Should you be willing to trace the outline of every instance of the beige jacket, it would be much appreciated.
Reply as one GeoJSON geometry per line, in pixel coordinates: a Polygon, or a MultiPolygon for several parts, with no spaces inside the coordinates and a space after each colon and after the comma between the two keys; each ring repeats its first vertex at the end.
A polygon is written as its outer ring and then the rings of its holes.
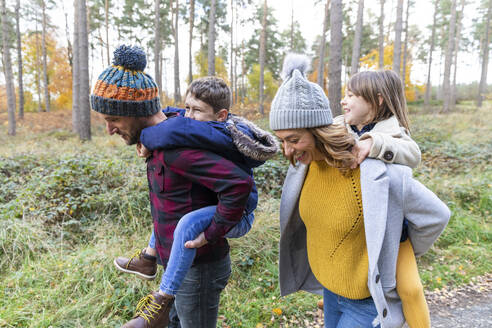
{"type": "MultiPolygon", "coordinates": [[[[421,153],[419,147],[416,142],[411,139],[406,129],[400,126],[396,117],[392,116],[393,117],[377,123],[371,131],[363,134],[360,138],[362,140],[372,137],[373,143],[368,157],[378,159],[388,163],[393,163],[402,164],[413,168],[417,167],[421,160],[421,153]]],[[[345,124],[349,132],[359,141],[359,136],[344,122],[343,114],[334,118],[334,124],[345,124]]]]}

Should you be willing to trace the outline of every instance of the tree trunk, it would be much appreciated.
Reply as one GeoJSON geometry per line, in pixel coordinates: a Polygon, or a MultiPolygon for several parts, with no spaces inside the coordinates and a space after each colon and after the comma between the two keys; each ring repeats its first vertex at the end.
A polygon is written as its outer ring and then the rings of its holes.
{"type": "Polygon", "coordinates": [[[215,75],[215,27],[216,5],[216,0],[211,0],[211,5],[209,17],[209,21],[208,42],[208,75],[211,76],[215,75]]]}
{"type": "Polygon", "coordinates": [[[430,103],[431,81],[432,54],[433,54],[435,43],[435,35],[437,16],[438,10],[439,0],[434,0],[434,10],[433,21],[431,39],[430,49],[429,51],[428,68],[427,79],[425,95],[424,100],[424,107],[428,107],[430,103]]]}
{"type": "Polygon", "coordinates": [[[160,16],[160,0],[155,0],[154,7],[155,16],[154,29],[154,55],[155,77],[155,81],[158,87],[159,91],[159,96],[162,91],[162,73],[160,69],[161,45],[161,39],[160,16]]]}
{"type": "Polygon", "coordinates": [[[294,43],[294,36],[293,38],[294,32],[294,15],[293,0],[291,2],[291,21],[290,38],[290,51],[293,51],[294,43]]]}
{"type": "Polygon", "coordinates": [[[342,25],[343,19],[342,0],[334,0],[331,2],[330,23],[330,56],[328,73],[329,75],[329,85],[328,92],[332,113],[334,117],[341,114],[341,107],[340,103],[341,99],[341,78],[342,56],[342,25]]]}
{"type": "Polygon", "coordinates": [[[408,53],[408,27],[409,13],[411,2],[411,0],[407,0],[406,16],[405,21],[405,26],[404,30],[405,36],[403,50],[402,80],[404,89],[406,86],[406,69],[408,53]]]}
{"type": "Polygon", "coordinates": [[[397,17],[395,25],[395,36],[393,56],[393,70],[401,76],[401,45],[402,23],[403,0],[398,0],[397,7],[397,17]]]}
{"type": "Polygon", "coordinates": [[[259,93],[259,111],[261,115],[264,115],[264,103],[263,105],[264,97],[264,67],[265,63],[266,43],[266,32],[267,24],[266,26],[267,18],[266,20],[267,14],[267,0],[264,0],[263,6],[262,27],[260,39],[259,59],[260,69],[259,93]]]}
{"type": "Polygon", "coordinates": [[[482,66],[481,73],[481,77],[479,85],[479,90],[477,100],[477,106],[481,108],[486,89],[487,77],[488,61],[489,57],[490,21],[492,9],[492,0],[490,0],[488,7],[486,20],[485,39],[483,45],[482,66]]]}
{"type": "Polygon", "coordinates": [[[179,71],[179,50],[178,33],[179,11],[179,0],[175,0],[175,5],[174,16],[175,20],[174,25],[175,50],[174,57],[174,101],[176,105],[181,102],[180,84],[179,71]]]}
{"type": "Polygon", "coordinates": [[[89,84],[89,65],[87,20],[87,15],[86,0],[79,0],[79,12],[78,10],[79,18],[78,40],[79,56],[79,75],[80,79],[79,94],[79,111],[80,115],[79,136],[81,140],[91,140],[90,108],[89,95],[90,95],[89,84]]]}
{"type": "Polygon", "coordinates": [[[38,17],[36,12],[35,32],[36,34],[35,42],[36,50],[36,88],[38,99],[38,112],[42,112],[41,93],[41,83],[40,78],[41,73],[40,70],[40,66],[41,66],[39,53],[40,53],[39,37],[38,22],[38,17]]]}
{"type": "Polygon", "coordinates": [[[378,68],[383,70],[384,66],[384,6],[385,0],[380,0],[380,7],[379,28],[378,44],[379,52],[379,63],[378,68]]]}
{"type": "Polygon", "coordinates": [[[326,43],[326,34],[328,26],[329,9],[330,5],[330,0],[327,0],[326,4],[325,5],[325,13],[324,17],[322,35],[321,34],[319,53],[318,70],[317,83],[323,90],[325,89],[324,82],[324,69],[325,63],[324,63],[326,43]]]}
{"type": "Polygon", "coordinates": [[[450,86],[450,77],[453,51],[455,40],[456,16],[456,0],[453,0],[451,7],[451,15],[449,27],[448,42],[445,57],[444,77],[443,82],[443,111],[448,112],[450,108],[451,93],[450,86]]]}
{"type": "Polygon", "coordinates": [[[193,32],[194,26],[195,6],[195,0],[190,0],[190,14],[189,19],[190,23],[189,38],[189,67],[188,79],[188,83],[190,83],[193,81],[192,68],[192,50],[193,32]]]}
{"type": "Polygon", "coordinates": [[[15,118],[16,104],[15,91],[12,68],[11,63],[9,43],[8,41],[9,31],[7,20],[7,11],[6,7],[5,0],[1,0],[2,41],[3,45],[3,55],[4,69],[6,84],[7,101],[8,109],[8,135],[12,136],[16,134],[16,127],[15,118]]]}
{"type": "Polygon", "coordinates": [[[46,37],[47,20],[46,15],[46,4],[44,0],[41,1],[42,11],[42,45],[43,67],[43,73],[44,91],[45,109],[48,113],[50,110],[50,103],[49,82],[47,70],[47,60],[46,37]]]}
{"type": "Polygon", "coordinates": [[[454,50],[455,48],[454,57],[454,62],[453,81],[451,87],[451,99],[450,108],[453,109],[455,108],[457,95],[456,94],[456,83],[457,67],[457,63],[458,53],[460,49],[461,34],[462,24],[462,20],[464,16],[464,8],[465,0],[461,0],[461,8],[459,18],[458,17],[457,30],[455,39],[455,43],[454,50]]]}
{"type": "Polygon", "coordinates": [[[107,65],[110,66],[110,60],[109,33],[109,1],[111,0],[105,0],[105,23],[106,43],[106,47],[107,61],[107,65]]]}
{"type": "Polygon", "coordinates": [[[359,66],[359,62],[361,43],[362,34],[363,20],[363,16],[364,0],[359,0],[358,6],[357,19],[356,27],[353,44],[352,54],[351,67],[350,74],[352,75],[358,72],[359,66]]]}
{"type": "MultiPolygon", "coordinates": [[[[234,74],[233,65],[234,39],[233,35],[234,29],[234,7],[233,0],[231,0],[230,5],[231,3],[231,27],[230,38],[231,36],[230,42],[231,40],[230,49],[230,87],[231,93],[234,91],[234,74]]],[[[231,100],[232,104],[234,100],[233,94],[231,94],[231,100]]]]}
{"type": "Polygon", "coordinates": [[[23,120],[24,116],[24,101],[23,78],[22,54],[21,40],[20,25],[20,0],[17,0],[15,9],[16,17],[16,27],[17,49],[18,75],[19,75],[18,86],[19,97],[19,101],[18,118],[23,120]]]}
{"type": "Polygon", "coordinates": [[[80,83],[79,60],[79,41],[78,43],[79,36],[79,17],[78,12],[79,4],[78,4],[80,0],[74,0],[74,30],[73,37],[72,72],[72,131],[79,134],[80,118],[79,93],[80,95],[80,83]]]}

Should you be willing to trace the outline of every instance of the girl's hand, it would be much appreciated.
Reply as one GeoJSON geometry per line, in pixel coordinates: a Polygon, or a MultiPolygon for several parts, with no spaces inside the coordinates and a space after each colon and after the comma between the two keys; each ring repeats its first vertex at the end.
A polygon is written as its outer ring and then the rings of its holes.
{"type": "Polygon", "coordinates": [[[368,157],[366,156],[368,156],[373,143],[372,138],[368,138],[366,139],[357,141],[356,147],[353,148],[352,152],[356,157],[356,163],[353,164],[351,168],[354,169],[368,157]]]}
{"type": "Polygon", "coordinates": [[[143,158],[147,158],[151,156],[151,152],[142,144],[139,141],[136,145],[137,154],[138,156],[143,158]]]}
{"type": "Polygon", "coordinates": [[[196,239],[189,241],[185,242],[184,246],[187,248],[199,248],[207,244],[208,242],[205,237],[204,232],[201,232],[196,239]]]}

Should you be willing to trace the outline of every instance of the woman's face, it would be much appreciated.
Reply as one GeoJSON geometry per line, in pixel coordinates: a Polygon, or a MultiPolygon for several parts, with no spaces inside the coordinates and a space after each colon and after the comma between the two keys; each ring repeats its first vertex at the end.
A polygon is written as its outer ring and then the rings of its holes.
{"type": "Polygon", "coordinates": [[[373,119],[374,112],[371,107],[371,104],[369,103],[360,96],[357,96],[351,91],[347,88],[345,93],[345,97],[342,99],[341,104],[344,111],[344,118],[346,123],[351,125],[355,125],[359,130],[365,125],[369,124],[373,119]]]}
{"type": "Polygon", "coordinates": [[[322,156],[315,146],[315,138],[307,129],[289,129],[285,130],[279,130],[275,131],[275,135],[279,138],[282,145],[285,156],[306,165],[310,164],[314,160],[320,160],[324,158],[322,156]]]}

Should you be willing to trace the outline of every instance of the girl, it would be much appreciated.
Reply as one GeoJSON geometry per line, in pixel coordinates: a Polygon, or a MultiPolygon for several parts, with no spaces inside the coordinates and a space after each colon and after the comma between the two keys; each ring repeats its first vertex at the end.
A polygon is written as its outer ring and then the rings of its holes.
{"type": "MultiPolygon", "coordinates": [[[[279,274],[281,294],[286,295],[301,289],[324,294],[325,327],[401,327],[404,322],[399,296],[395,287],[396,265],[404,218],[408,219],[408,231],[417,255],[425,253],[437,238],[447,223],[450,214],[448,208],[431,192],[411,177],[411,170],[407,167],[389,164],[373,159],[364,160],[357,168],[357,158],[352,152],[357,143],[344,126],[334,124],[326,97],[320,87],[304,78],[309,62],[299,57],[288,56],[284,64],[284,82],[275,96],[270,114],[270,126],[282,143],[284,153],[292,163],[284,183],[280,211],[281,238],[280,244],[279,274]]],[[[378,115],[370,116],[366,108],[362,116],[369,122],[380,119],[378,115]]],[[[354,114],[354,106],[346,105],[347,114],[354,114]]],[[[398,152],[386,156],[382,157],[391,162],[398,152]]],[[[383,100],[389,97],[384,90],[379,92],[383,100]]],[[[365,126],[359,124],[358,131],[365,126]]]]}

